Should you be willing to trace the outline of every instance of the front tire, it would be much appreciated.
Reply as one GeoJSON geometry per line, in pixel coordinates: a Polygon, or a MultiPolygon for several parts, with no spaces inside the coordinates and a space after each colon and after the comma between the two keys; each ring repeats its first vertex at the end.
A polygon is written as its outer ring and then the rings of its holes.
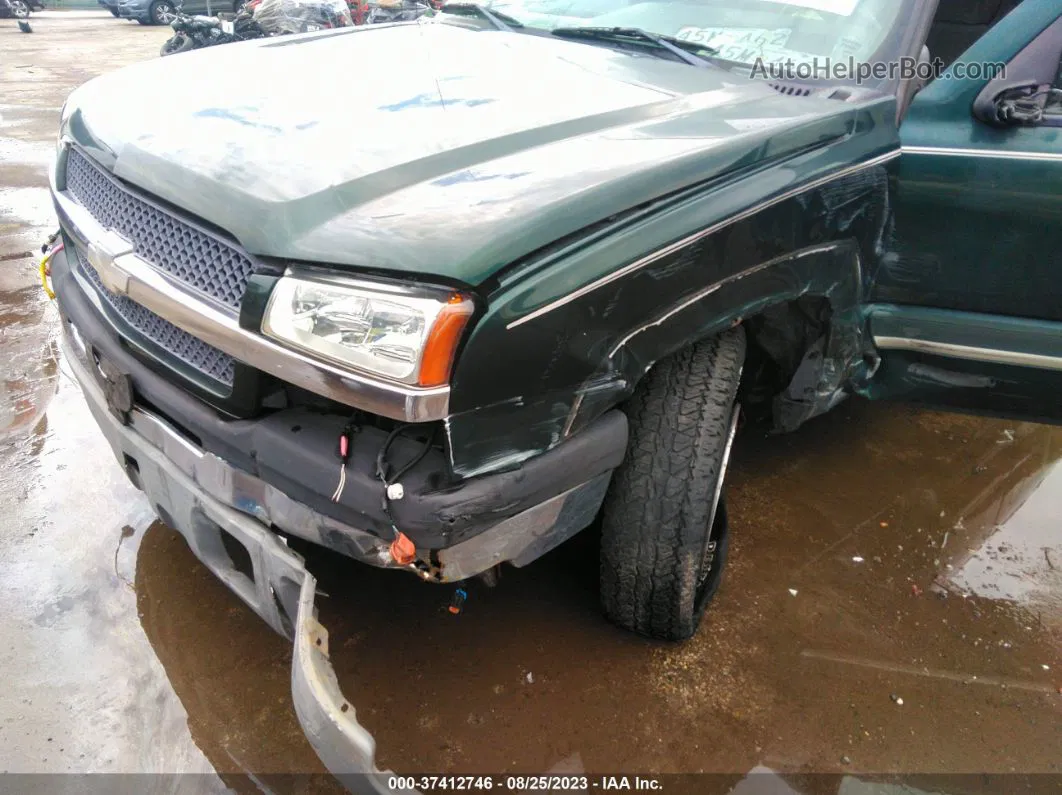
{"type": "Polygon", "coordinates": [[[727,517],[722,489],[738,415],[736,398],[746,351],[745,331],[739,327],[696,344],[658,363],[640,383],[627,407],[630,435],[627,458],[614,475],[605,501],[602,530],[600,585],[602,605],[606,616],[620,627],[657,639],[676,641],[688,639],[695,633],[705,609],[719,587],[728,545],[727,517]]]}
{"type": "Polygon", "coordinates": [[[29,6],[22,0],[10,0],[10,7],[12,15],[15,19],[24,20],[29,18],[30,14],[29,6]]]}
{"type": "Polygon", "coordinates": [[[193,40],[188,36],[182,33],[177,33],[161,45],[160,56],[165,56],[187,51],[194,49],[195,45],[193,40]]]}

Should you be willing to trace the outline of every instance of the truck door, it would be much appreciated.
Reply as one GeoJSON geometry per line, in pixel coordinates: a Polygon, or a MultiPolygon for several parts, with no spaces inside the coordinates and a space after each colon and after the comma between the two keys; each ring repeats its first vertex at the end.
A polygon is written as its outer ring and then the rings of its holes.
{"type": "MultiPolygon", "coordinates": [[[[1005,0],[956,0],[942,3],[937,18],[963,5],[971,28],[979,22],[987,31],[914,99],[901,128],[903,150],[894,184],[894,226],[871,291],[870,329],[883,363],[871,393],[1046,421],[1062,417],[1062,261],[1062,94],[1059,76],[1062,53],[1062,9],[1054,0],[1025,0],[1012,11],[1005,0]]],[[[956,24],[943,20],[951,28],[949,37],[931,33],[929,41],[955,43],[956,24]]]]}

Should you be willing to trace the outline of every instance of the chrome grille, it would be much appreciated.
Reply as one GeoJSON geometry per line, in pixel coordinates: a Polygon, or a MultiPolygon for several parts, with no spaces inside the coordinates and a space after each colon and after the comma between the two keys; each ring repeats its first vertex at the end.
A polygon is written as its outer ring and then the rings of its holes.
{"type": "Polygon", "coordinates": [[[66,189],[102,226],[112,228],[132,244],[140,257],[179,281],[230,307],[238,309],[255,262],[238,247],[139,196],[131,189],[107,174],[76,149],[71,147],[68,154],[66,170],[66,189]]]}
{"type": "Polygon", "coordinates": [[[232,357],[186,332],[158,315],[127,297],[110,292],[102,283],[96,270],[90,264],[80,247],[75,247],[80,273],[95,287],[96,291],[114,313],[125,321],[131,328],[181,362],[198,372],[230,388],[234,379],[235,363],[232,357]]]}

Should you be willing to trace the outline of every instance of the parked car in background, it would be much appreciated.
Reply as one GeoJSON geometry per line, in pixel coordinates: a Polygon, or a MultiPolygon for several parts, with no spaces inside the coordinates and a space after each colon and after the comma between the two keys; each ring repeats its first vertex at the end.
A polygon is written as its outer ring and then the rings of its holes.
{"type": "Polygon", "coordinates": [[[175,0],[118,0],[116,16],[123,19],[134,19],[143,24],[169,24],[175,16],[178,4],[175,0]]]}
{"type": "Polygon", "coordinates": [[[185,0],[181,3],[176,0],[117,0],[117,16],[124,19],[135,19],[142,24],[151,24],[155,25],[168,24],[173,20],[178,9],[188,15],[230,13],[238,10],[246,0],[185,0]]]}
{"type": "Polygon", "coordinates": [[[30,14],[30,8],[25,0],[0,0],[0,18],[15,18],[21,20],[27,19],[30,14]]]}
{"type": "Polygon", "coordinates": [[[110,12],[113,16],[118,17],[118,0],[97,0],[98,4],[104,9],[110,12]]]}

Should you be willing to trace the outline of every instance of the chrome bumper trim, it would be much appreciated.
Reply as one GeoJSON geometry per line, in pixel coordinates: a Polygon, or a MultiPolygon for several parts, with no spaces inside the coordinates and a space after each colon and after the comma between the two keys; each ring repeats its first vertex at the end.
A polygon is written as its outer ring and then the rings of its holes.
{"type": "MultiPolygon", "coordinates": [[[[445,419],[449,412],[449,386],[422,389],[391,383],[345,370],[286,347],[239,325],[238,318],[218,304],[199,298],[134,254],[116,247],[100,275],[104,283],[182,329],[239,360],[292,384],[353,407],[405,422],[425,422],[445,419]]],[[[61,224],[66,232],[88,250],[116,237],[65,192],[53,190],[52,194],[61,224]]]]}

